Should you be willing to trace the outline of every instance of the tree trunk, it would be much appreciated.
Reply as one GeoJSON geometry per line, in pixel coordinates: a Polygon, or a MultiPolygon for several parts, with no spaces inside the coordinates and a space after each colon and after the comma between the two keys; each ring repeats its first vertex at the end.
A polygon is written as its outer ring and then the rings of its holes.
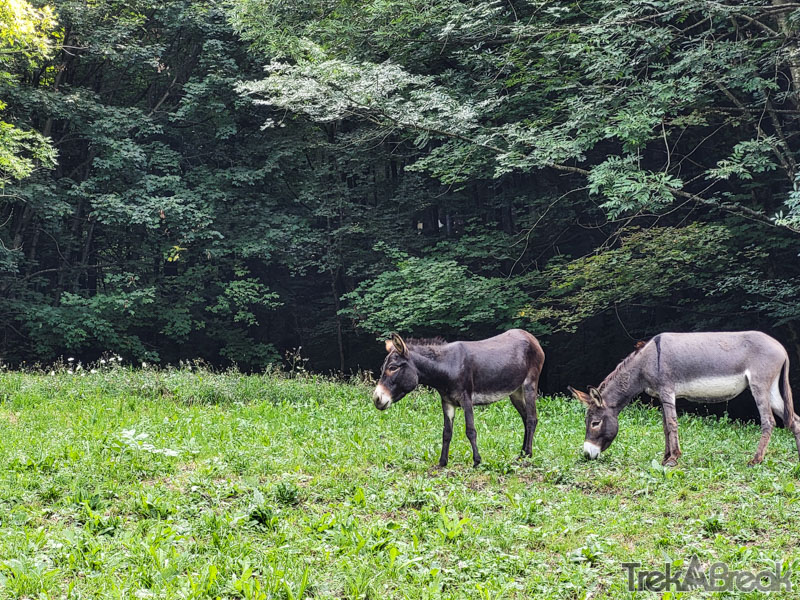
{"type": "Polygon", "coordinates": [[[41,227],[37,227],[34,231],[28,252],[27,258],[28,262],[25,272],[27,277],[32,272],[39,240],[40,234],[42,230],[41,227]]]}
{"type": "MultiPolygon", "coordinates": [[[[789,56],[788,65],[795,94],[799,92],[798,88],[800,85],[800,50],[794,38],[793,31],[787,17],[792,10],[788,7],[776,13],[776,20],[780,31],[786,38],[786,44],[789,56]]],[[[772,0],[773,7],[781,8],[789,4],[794,4],[794,0],[772,0]]],[[[795,97],[795,104],[798,104],[798,99],[795,97]]]]}
{"type": "Polygon", "coordinates": [[[343,345],[342,324],[341,317],[339,313],[340,309],[340,303],[336,283],[338,272],[333,270],[330,271],[331,277],[331,288],[334,301],[335,309],[336,326],[338,350],[339,354],[340,372],[343,373],[345,369],[345,358],[343,345]]]}
{"type": "Polygon", "coordinates": [[[12,250],[20,250],[22,247],[24,237],[28,227],[33,219],[34,215],[34,211],[30,204],[31,203],[26,203],[21,217],[15,230],[11,247],[12,250]]]}

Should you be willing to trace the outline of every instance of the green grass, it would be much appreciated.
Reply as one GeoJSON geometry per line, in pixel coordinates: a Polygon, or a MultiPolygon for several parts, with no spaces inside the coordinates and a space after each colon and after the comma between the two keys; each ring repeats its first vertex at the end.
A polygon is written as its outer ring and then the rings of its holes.
{"type": "Polygon", "coordinates": [[[800,471],[793,441],[785,430],[776,430],[763,466],[747,468],[759,436],[759,426],[685,415],[678,420],[684,454],[677,469],[662,469],[663,435],[659,411],[633,405],[620,416],[620,436],[599,461],[587,462],[579,457],[584,431],[583,408],[576,402],[558,397],[541,399],[533,459],[517,460],[523,425],[508,401],[477,411],[478,442],[485,463],[474,471],[459,412],[448,469],[434,469],[440,447],[441,417],[438,399],[429,393],[415,393],[383,413],[372,408],[367,387],[308,377],[303,379],[187,371],[133,371],[116,367],[92,375],[0,373],[0,597],[85,598],[656,598],[658,594],[628,594],[622,562],[638,561],[651,568],[696,554],[704,565],[720,560],[737,569],[761,569],[777,559],[792,567],[795,590],[800,588],[800,471]]]}

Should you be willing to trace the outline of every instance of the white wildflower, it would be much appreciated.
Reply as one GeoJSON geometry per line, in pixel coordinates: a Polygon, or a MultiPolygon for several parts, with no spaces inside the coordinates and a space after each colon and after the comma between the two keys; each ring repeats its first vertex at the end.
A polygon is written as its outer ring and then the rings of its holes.
{"type": "Polygon", "coordinates": [[[70,357],[66,360],[69,362],[73,362],[75,359],[72,357],[70,357]]]}
{"type": "Polygon", "coordinates": [[[117,445],[119,449],[126,448],[130,450],[141,451],[153,454],[159,454],[164,456],[175,457],[179,456],[181,452],[167,448],[159,448],[147,441],[149,434],[142,432],[137,434],[135,429],[131,429],[127,430],[123,429],[118,439],[117,445]]]}

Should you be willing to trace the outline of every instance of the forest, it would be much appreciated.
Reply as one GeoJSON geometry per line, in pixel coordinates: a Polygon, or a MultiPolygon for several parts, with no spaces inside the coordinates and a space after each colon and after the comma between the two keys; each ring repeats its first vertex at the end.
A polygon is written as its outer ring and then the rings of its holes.
{"type": "Polygon", "coordinates": [[[784,342],[795,365],[800,365],[800,94],[800,4],[786,0],[713,1],[709,0],[489,0],[408,0],[52,1],[0,0],[0,357],[6,366],[46,364],[68,357],[89,361],[111,353],[130,361],[168,365],[195,359],[257,371],[275,363],[327,372],[378,368],[386,333],[478,340],[514,326],[539,336],[546,352],[543,388],[598,382],[639,341],[663,331],[759,329],[784,342]]]}

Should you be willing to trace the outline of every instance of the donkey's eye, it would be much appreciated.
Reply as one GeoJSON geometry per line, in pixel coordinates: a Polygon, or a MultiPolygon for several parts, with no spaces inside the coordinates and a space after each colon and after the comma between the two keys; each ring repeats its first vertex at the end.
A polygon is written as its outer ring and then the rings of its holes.
{"type": "Polygon", "coordinates": [[[602,420],[596,420],[591,422],[591,428],[596,429],[600,427],[602,423],[602,420]]]}
{"type": "Polygon", "coordinates": [[[398,368],[396,367],[394,368],[387,368],[386,371],[386,375],[388,376],[392,376],[397,372],[398,368]]]}

